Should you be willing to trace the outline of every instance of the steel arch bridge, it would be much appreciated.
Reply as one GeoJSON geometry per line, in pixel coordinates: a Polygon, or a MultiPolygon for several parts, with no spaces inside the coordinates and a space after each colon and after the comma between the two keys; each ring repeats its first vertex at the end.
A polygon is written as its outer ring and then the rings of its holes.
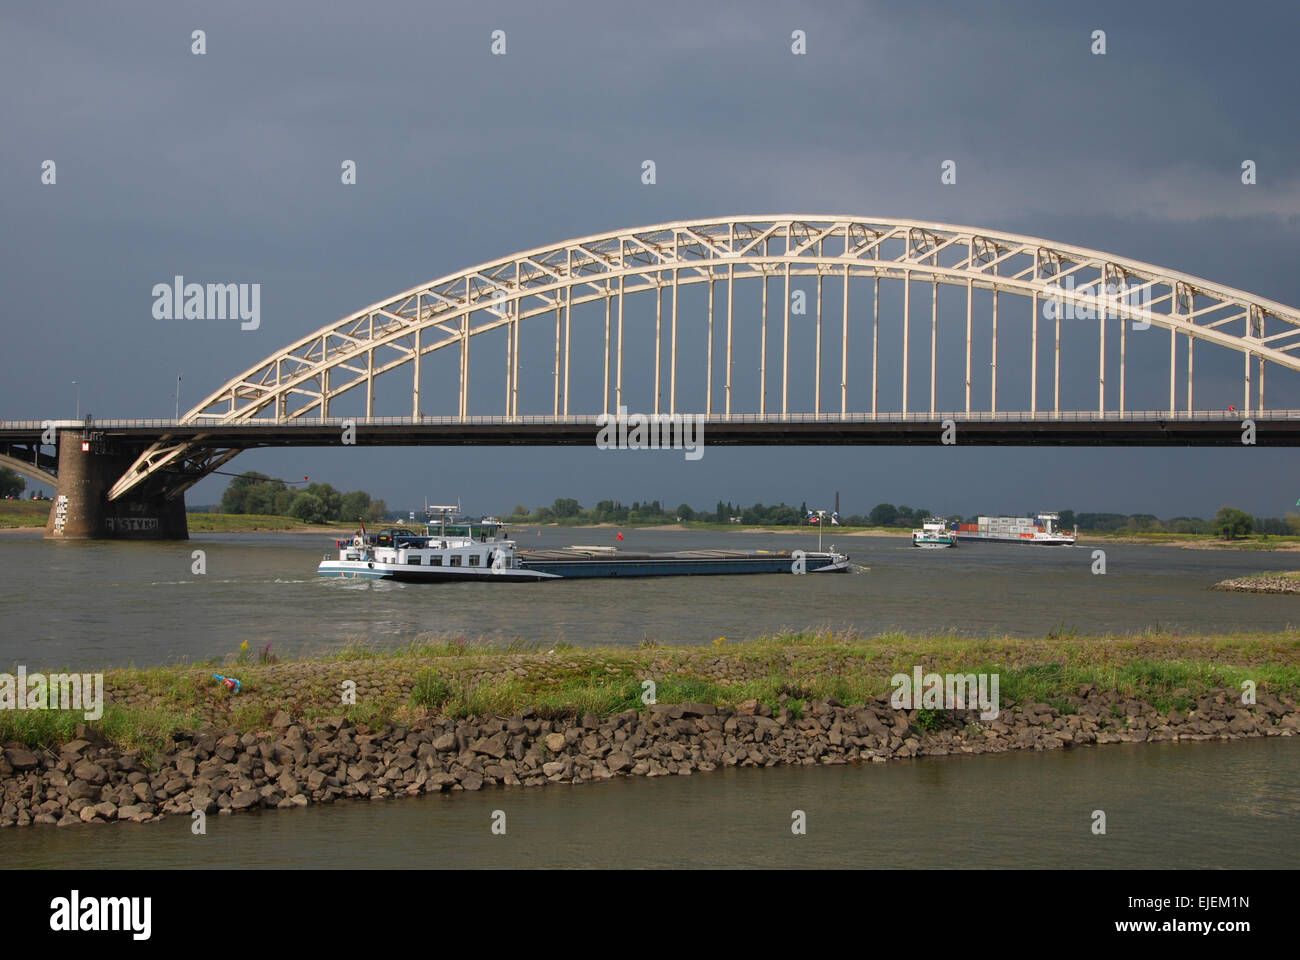
{"type": "MultiPolygon", "coordinates": [[[[933,421],[936,417],[939,285],[964,288],[966,305],[964,407],[949,414],[961,420],[1069,421],[1156,418],[1162,421],[1222,419],[1222,412],[1194,408],[1194,345],[1198,342],[1240,354],[1244,372],[1241,410],[1235,418],[1264,413],[1265,364],[1300,371],[1300,310],[1218,283],[1104,252],[996,231],[915,220],[786,215],[679,221],[590,236],[522,252],[439,278],[366,307],[283,348],[221,386],[142,452],[109,491],[109,500],[120,498],[165,472],[179,478],[166,484],[172,498],[249,445],[230,440],[242,429],[307,427],[332,421],[332,403],[353,390],[364,395],[365,423],[375,420],[376,379],[407,368],[413,425],[425,424],[420,397],[422,359],[449,350],[459,361],[458,406],[438,421],[468,424],[484,418],[470,409],[470,353],[485,333],[505,330],[500,405],[489,412],[495,422],[594,423],[594,417],[625,406],[625,299],[640,292],[655,294],[653,397],[645,413],[703,414],[709,423],[745,420],[777,430],[793,422],[933,421]],[[1015,412],[998,406],[998,302],[1005,293],[1030,299],[1032,314],[1028,403],[1015,412]],[[1169,331],[1168,409],[1136,412],[1127,408],[1126,337],[1131,323],[1169,331]],[[1072,313],[1097,321],[1096,411],[1061,410],[1061,322],[1072,313]],[[570,410],[573,310],[588,303],[604,303],[603,398],[597,409],[570,410]],[[757,416],[738,412],[733,371],[736,283],[762,280],[757,416]],[[816,278],[816,336],[812,409],[790,409],[791,279],[816,278]],[[548,378],[551,417],[520,416],[520,328],[526,323],[540,325],[554,318],[554,376],[548,378]],[[871,280],[871,409],[849,409],[849,383],[866,372],[849,361],[851,299],[852,281],[871,280]],[[885,358],[885,366],[901,361],[901,403],[882,409],[879,392],[881,281],[903,281],[903,309],[885,322],[901,326],[902,358],[885,358]],[[908,409],[912,340],[918,327],[912,303],[916,283],[930,284],[929,337],[929,388],[929,409],[908,409]],[[974,291],[991,292],[992,358],[988,401],[972,397],[974,291]],[[708,346],[703,371],[693,355],[680,365],[678,291],[706,283],[709,306],[684,320],[707,328],[708,346]],[[688,372],[705,380],[704,410],[682,410],[678,382],[688,372]],[[1118,385],[1107,391],[1107,326],[1119,340],[1118,385]],[[1185,408],[1178,404],[1178,339],[1187,339],[1185,408]],[[839,317],[823,318],[823,284],[840,287],[839,317]],[[838,369],[824,370],[823,325],[828,335],[839,338],[838,369]],[[823,410],[823,376],[839,379],[839,409],[823,410]],[[1040,332],[1054,345],[1051,371],[1040,371],[1040,332]],[[781,303],[769,312],[768,281],[785,280],[781,303]],[[769,351],[769,323],[781,323],[781,349],[769,351]],[[1045,317],[1040,331],[1042,305],[1051,303],[1055,320],[1045,317]],[[726,288],[725,306],[715,304],[718,287],[726,288]],[[665,325],[664,291],[671,293],[665,325]]],[[[399,430],[382,442],[403,443],[399,430]]]]}

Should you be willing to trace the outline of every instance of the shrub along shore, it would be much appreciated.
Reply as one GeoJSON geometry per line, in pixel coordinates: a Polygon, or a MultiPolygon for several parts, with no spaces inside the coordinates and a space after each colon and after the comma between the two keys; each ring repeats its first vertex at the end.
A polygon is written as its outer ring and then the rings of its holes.
{"type": "Polygon", "coordinates": [[[689,775],[728,766],[878,762],[896,758],[1025,749],[1050,750],[1097,743],[1290,736],[1300,732],[1300,637],[1293,633],[1258,636],[1050,636],[1039,639],[850,634],[810,631],[700,647],[574,648],[427,639],[393,651],[356,645],[326,656],[277,663],[237,657],[233,662],[105,671],[105,714],[89,724],[77,712],[0,710],[0,826],[158,820],[167,814],[218,813],[493,787],[601,780],[624,775],[689,775]],[[894,708],[892,677],[923,673],[997,675],[1000,713],[994,718],[975,709],[894,708]],[[231,694],[212,674],[239,677],[241,692],[231,694]],[[1242,702],[1247,680],[1256,702],[1242,702]]]}

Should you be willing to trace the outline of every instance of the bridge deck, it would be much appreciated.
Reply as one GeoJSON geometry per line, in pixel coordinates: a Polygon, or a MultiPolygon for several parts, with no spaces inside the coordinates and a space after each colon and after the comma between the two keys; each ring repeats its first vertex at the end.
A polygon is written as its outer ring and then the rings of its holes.
{"type": "MultiPolygon", "coordinates": [[[[816,414],[703,416],[703,434],[695,440],[718,445],[938,445],[948,420],[952,422],[957,445],[1212,446],[1241,444],[1245,417],[1238,411],[1029,412],[1000,413],[816,414]]],[[[356,446],[481,445],[594,445],[601,420],[597,415],[582,416],[329,418],[227,424],[153,420],[56,421],[55,429],[81,429],[128,446],[143,446],[163,438],[200,439],[207,446],[237,449],[283,446],[342,446],[343,430],[353,427],[356,446]]],[[[1251,412],[1258,446],[1300,445],[1300,409],[1251,412]]],[[[9,421],[0,423],[0,445],[39,443],[50,421],[9,421]]]]}

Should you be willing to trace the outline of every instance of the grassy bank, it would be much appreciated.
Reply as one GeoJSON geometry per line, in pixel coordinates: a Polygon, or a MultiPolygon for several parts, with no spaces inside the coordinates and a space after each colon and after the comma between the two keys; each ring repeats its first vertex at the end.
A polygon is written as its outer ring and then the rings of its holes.
{"type": "MultiPolygon", "coordinates": [[[[163,748],[172,733],[207,724],[244,731],[260,730],[281,710],[305,721],[338,715],[376,727],[430,714],[458,717],[515,714],[530,706],[542,717],[610,714],[641,707],[645,680],[653,680],[659,703],[695,702],[733,708],[749,700],[799,711],[806,702],[832,697],[845,704],[860,704],[891,691],[891,676],[921,668],[940,673],[998,673],[1003,702],[1035,699],[1071,713],[1070,699],[1085,685],[1148,703],[1163,711],[1185,708],[1206,691],[1253,680],[1259,690],[1293,697],[1300,689],[1300,634],[1183,636],[1160,633],[1103,637],[981,638],[803,631],[737,642],[721,639],[706,647],[546,648],[519,642],[504,647],[457,638],[422,637],[397,650],[355,645],[325,656],[270,663],[246,651],[223,661],[105,672],[105,715],[95,725],[111,743],[148,749],[163,748]],[[240,678],[243,691],[232,696],[212,676],[213,672],[240,678]],[[342,705],[341,691],[355,683],[356,705],[342,705]]],[[[71,740],[82,715],[53,711],[0,711],[0,739],[44,746],[71,740]]]]}
{"type": "MultiPolygon", "coordinates": [[[[268,515],[205,513],[187,513],[189,532],[322,532],[345,531],[350,534],[356,527],[355,523],[330,523],[310,524],[292,517],[268,515]]],[[[47,521],[51,505],[50,501],[0,501],[0,529],[43,529],[47,521]]]]}
{"type": "Polygon", "coordinates": [[[51,505],[50,501],[14,500],[0,500],[0,529],[15,528],[44,527],[48,518],[51,505]]]}
{"type": "MultiPolygon", "coordinates": [[[[769,532],[817,535],[818,525],[776,526],[757,524],[737,524],[708,521],[684,521],[679,525],[685,529],[727,532],[769,532]]],[[[851,535],[910,536],[911,528],[834,525],[828,524],[823,529],[824,536],[839,535],[851,535]]]]}
{"type": "Polygon", "coordinates": [[[1257,551],[1285,551],[1300,550],[1300,536],[1254,534],[1232,540],[1226,540],[1202,534],[1159,532],[1122,531],[1096,532],[1080,531],[1079,542],[1106,542],[1179,546],[1196,549],[1215,549],[1257,551]]]}
{"type": "Polygon", "coordinates": [[[305,532],[345,530],[350,533],[356,528],[356,523],[347,524],[330,522],[326,523],[309,523],[290,517],[270,515],[206,513],[188,513],[187,519],[190,532],[239,532],[274,531],[305,532]]]}
{"type": "MultiPolygon", "coordinates": [[[[604,529],[619,530],[671,530],[712,531],[736,533],[746,533],[817,534],[817,525],[784,525],[740,524],[714,521],[684,520],[671,523],[655,522],[595,522],[580,518],[550,519],[542,522],[506,517],[503,521],[507,527],[515,529],[542,528],[604,529]]],[[[870,527],[829,525],[824,529],[828,535],[832,532],[850,534],[875,534],[887,536],[910,535],[910,528],[892,527],[870,527]]]]}

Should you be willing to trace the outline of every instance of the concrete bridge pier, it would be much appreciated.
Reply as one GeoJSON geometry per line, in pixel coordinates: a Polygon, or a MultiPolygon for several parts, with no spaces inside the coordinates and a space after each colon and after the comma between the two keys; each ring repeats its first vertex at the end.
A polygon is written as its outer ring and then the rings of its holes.
{"type": "Polygon", "coordinates": [[[100,439],[86,440],[80,430],[61,430],[58,437],[58,488],[45,529],[45,539],[89,539],[188,540],[188,527],[183,493],[169,500],[161,493],[133,492],[115,501],[108,501],[107,492],[132,464],[140,451],[115,448],[100,439]]]}

